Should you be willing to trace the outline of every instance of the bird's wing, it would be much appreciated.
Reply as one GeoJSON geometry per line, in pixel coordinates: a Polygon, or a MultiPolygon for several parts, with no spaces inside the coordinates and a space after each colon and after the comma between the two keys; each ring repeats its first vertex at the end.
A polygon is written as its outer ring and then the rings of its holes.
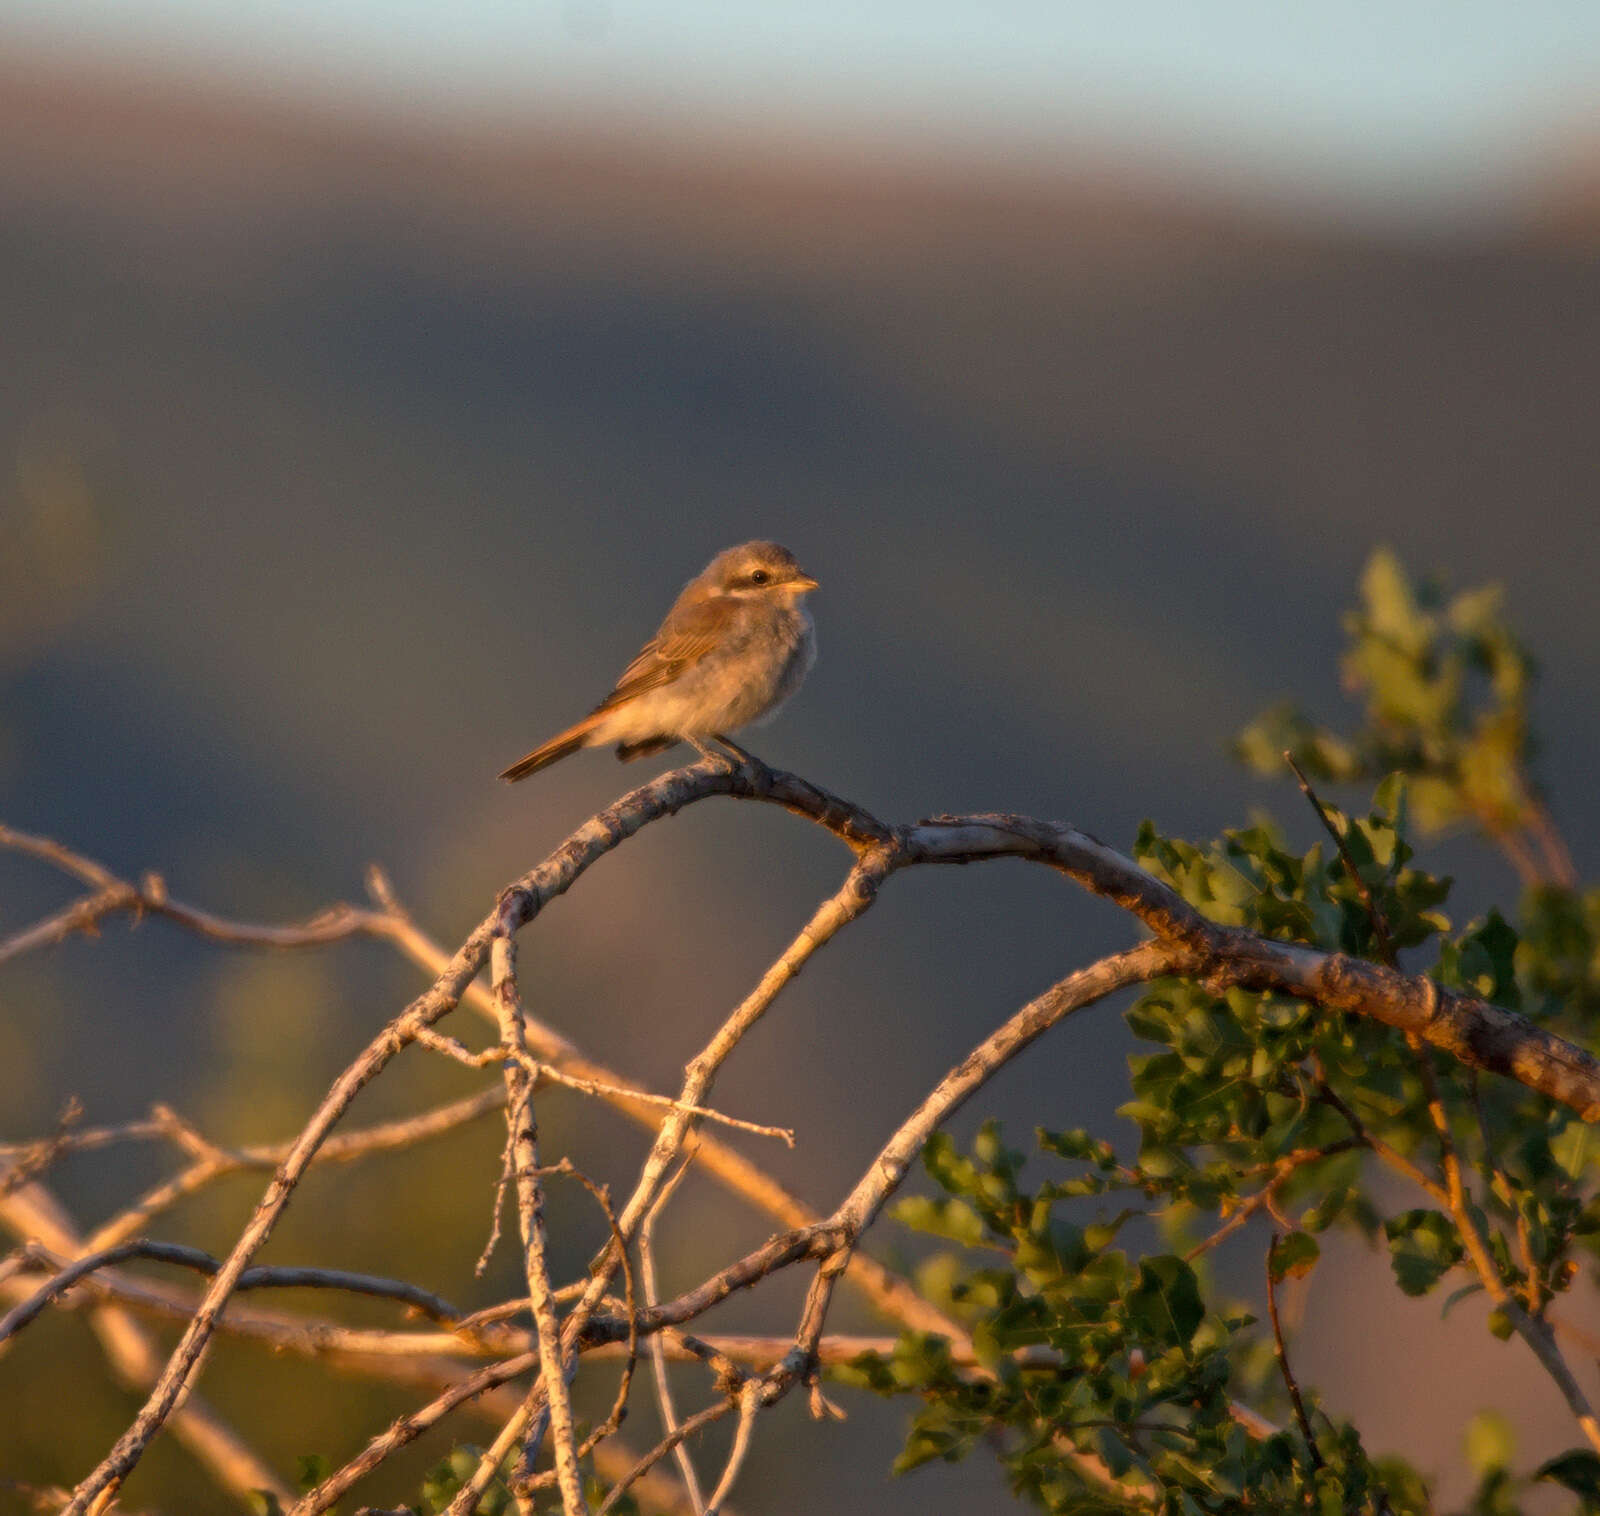
{"type": "Polygon", "coordinates": [[[738,601],[724,597],[713,597],[674,608],[655,636],[627,666],[613,690],[596,710],[605,710],[645,692],[672,683],[723,641],[728,622],[738,608],[738,601]]]}

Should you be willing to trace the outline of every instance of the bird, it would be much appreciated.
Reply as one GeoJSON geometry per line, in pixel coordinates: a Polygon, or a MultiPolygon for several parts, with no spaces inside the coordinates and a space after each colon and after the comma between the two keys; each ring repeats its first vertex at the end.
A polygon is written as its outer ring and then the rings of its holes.
{"type": "Polygon", "coordinates": [[[658,753],[682,740],[692,743],[702,755],[715,757],[714,740],[744,762],[751,757],[726,734],[771,718],[799,687],[815,661],[816,645],[813,621],[803,602],[819,583],[802,569],[794,554],[776,542],[756,540],[725,549],[684,586],[656,633],[622,673],[611,693],[585,717],[538,746],[503,771],[499,777],[514,783],[581,749],[615,743],[618,760],[630,761],[658,753]]]}

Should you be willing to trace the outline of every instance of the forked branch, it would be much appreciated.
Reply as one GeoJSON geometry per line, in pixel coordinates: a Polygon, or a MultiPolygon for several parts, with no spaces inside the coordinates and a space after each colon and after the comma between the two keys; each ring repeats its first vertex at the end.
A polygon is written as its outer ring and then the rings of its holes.
{"type": "MultiPolygon", "coordinates": [[[[505,996],[513,937],[600,858],[653,821],[717,794],[776,804],[832,830],[858,856],[852,873],[689,1067],[682,1092],[665,1110],[641,1103],[605,1070],[579,1066],[539,1044],[556,1036],[518,1012],[516,1033],[500,1007],[503,1041],[525,1040],[505,1062],[509,1118],[526,1120],[533,1057],[558,1064],[656,1128],[656,1140],[607,1244],[564,1319],[551,1314],[556,1293],[529,1276],[542,1355],[513,1355],[510,1378],[537,1368],[542,1379],[539,1416],[558,1420],[563,1386],[581,1352],[630,1332],[651,1333],[690,1322],[713,1303],[788,1264],[811,1259],[819,1269],[790,1352],[735,1394],[724,1392],[718,1414],[772,1402],[813,1375],[830,1293],[842,1270],[890,1298],[894,1282],[857,1254],[859,1240],[932,1132],[1003,1064],[1067,1013],[1128,985],[1167,975],[1294,996],[1391,1025],[1472,1067],[1506,1075],[1593,1120],[1600,1118],[1600,1065],[1590,1054],[1516,1014],[1396,969],[1216,924],[1123,855],[1073,827],[1010,814],[943,816],[896,828],[790,774],[708,758],[645,784],[587,822],[544,862],[503,891],[494,909],[436,971],[434,983],[383,1029],[338,1078],[281,1160],[252,1217],[217,1273],[139,1416],[66,1507],[77,1516],[115,1490],[188,1390],[225,1307],[301,1179],[360,1090],[465,998],[497,999],[475,985],[495,943],[502,958],[495,988],[505,996]],[[618,1267],[701,1117],[717,1070],[811,954],[868,907],[885,881],[904,868],[1004,857],[1043,863],[1131,913],[1154,938],[1069,976],[977,1047],[908,1117],[834,1213],[816,1220],[782,1192],[759,1203],[791,1208],[789,1230],[676,1299],[617,1315],[607,1305],[618,1267]]],[[[267,946],[307,946],[358,933],[389,937],[424,962],[432,949],[397,908],[342,907],[295,928],[248,928],[172,903],[159,879],[131,886],[56,844],[0,829],[0,843],[64,868],[91,888],[82,900],[0,944],[0,958],[36,948],[115,913],[157,914],[219,940],[267,946]]],[[[565,1434],[555,1436],[567,1509],[581,1509],[565,1434]]],[[[515,1174],[537,1180],[536,1153],[515,1174]]],[[[536,1246],[537,1227],[523,1226],[525,1249],[536,1246]]]]}

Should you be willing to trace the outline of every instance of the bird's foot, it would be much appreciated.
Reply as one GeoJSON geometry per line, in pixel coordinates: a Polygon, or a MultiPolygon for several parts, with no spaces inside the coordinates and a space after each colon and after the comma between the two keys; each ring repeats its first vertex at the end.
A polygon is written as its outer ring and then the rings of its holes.
{"type": "Polygon", "coordinates": [[[714,740],[734,756],[739,763],[755,773],[766,773],[770,771],[764,761],[723,734],[716,734],[714,740]]]}

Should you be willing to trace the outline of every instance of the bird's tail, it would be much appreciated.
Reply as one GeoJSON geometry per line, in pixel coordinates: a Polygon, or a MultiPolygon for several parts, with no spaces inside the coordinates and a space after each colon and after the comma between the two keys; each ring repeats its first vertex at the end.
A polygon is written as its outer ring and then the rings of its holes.
{"type": "Polygon", "coordinates": [[[596,711],[537,747],[502,772],[498,777],[509,782],[519,781],[580,749],[588,744],[591,733],[607,713],[602,711],[596,711]]]}
{"type": "Polygon", "coordinates": [[[674,746],[678,741],[678,737],[662,735],[635,742],[620,743],[616,749],[616,756],[620,761],[627,762],[650,756],[674,746]]]}

